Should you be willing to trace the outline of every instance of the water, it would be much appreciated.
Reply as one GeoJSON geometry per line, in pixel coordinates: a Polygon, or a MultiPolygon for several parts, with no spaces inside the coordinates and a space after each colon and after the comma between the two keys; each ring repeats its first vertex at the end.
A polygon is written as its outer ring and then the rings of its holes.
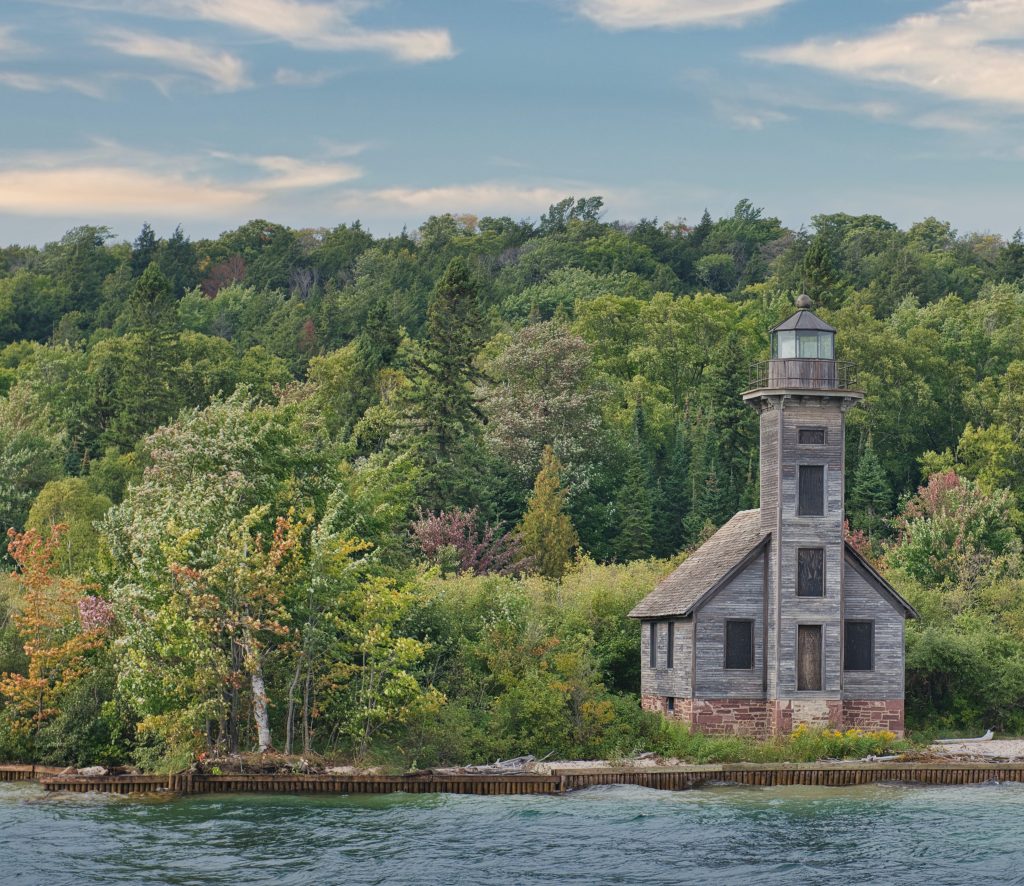
{"type": "Polygon", "coordinates": [[[862,788],[716,788],[674,793],[627,787],[596,788],[560,797],[480,797],[437,795],[322,798],[224,795],[187,799],[142,799],[101,795],[44,794],[35,784],[0,784],[0,884],[316,884],[528,884],[532,883],[753,884],[1024,884],[1024,784],[953,787],[866,786],[862,788]]]}

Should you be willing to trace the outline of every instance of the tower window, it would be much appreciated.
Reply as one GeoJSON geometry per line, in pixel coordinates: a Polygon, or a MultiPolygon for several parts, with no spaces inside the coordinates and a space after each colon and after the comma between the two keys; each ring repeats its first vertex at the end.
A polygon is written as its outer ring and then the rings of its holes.
{"type": "Polygon", "coordinates": [[[725,668],[732,670],[749,670],[753,668],[753,622],[749,620],[726,620],[725,625],[725,668]]]}
{"type": "Polygon", "coordinates": [[[824,514],[824,465],[800,465],[799,469],[798,490],[798,503],[797,514],[801,516],[820,516],[824,514]]]}
{"type": "Polygon", "coordinates": [[[826,430],[823,428],[801,428],[798,432],[798,442],[802,445],[823,445],[826,441],[826,430]]]}
{"type": "Polygon", "coordinates": [[[869,671],[873,669],[873,622],[847,620],[844,625],[844,671],[869,671]]]}
{"type": "Polygon", "coordinates": [[[806,597],[824,597],[824,548],[800,548],[797,552],[797,596],[806,597]]]}

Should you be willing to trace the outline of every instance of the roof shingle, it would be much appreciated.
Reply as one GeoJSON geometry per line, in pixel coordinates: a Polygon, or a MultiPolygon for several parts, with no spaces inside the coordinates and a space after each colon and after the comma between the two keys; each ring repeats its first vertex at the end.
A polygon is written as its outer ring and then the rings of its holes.
{"type": "Polygon", "coordinates": [[[634,618],[657,618],[688,615],[703,596],[716,588],[724,577],[771,534],[761,532],[760,511],[755,509],[738,512],[707,541],[668,576],[628,614],[634,618]]]}

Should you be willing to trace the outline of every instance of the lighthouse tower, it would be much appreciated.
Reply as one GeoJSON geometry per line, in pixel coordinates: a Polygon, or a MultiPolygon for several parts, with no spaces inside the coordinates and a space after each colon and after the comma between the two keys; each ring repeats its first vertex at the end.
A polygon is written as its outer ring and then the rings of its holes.
{"type": "MultiPolygon", "coordinates": [[[[796,299],[797,312],[771,331],[771,357],[760,366],[753,387],[742,398],[760,413],[760,518],[762,532],[772,536],[768,559],[767,634],[772,641],[766,650],[768,684],[777,701],[793,703],[775,706],[783,721],[791,710],[793,722],[840,722],[843,674],[840,652],[843,648],[845,414],[864,397],[849,386],[848,365],[835,360],[835,329],[814,314],[806,294],[796,299]]],[[[778,722],[774,730],[783,732],[788,724],[778,722]]]]}

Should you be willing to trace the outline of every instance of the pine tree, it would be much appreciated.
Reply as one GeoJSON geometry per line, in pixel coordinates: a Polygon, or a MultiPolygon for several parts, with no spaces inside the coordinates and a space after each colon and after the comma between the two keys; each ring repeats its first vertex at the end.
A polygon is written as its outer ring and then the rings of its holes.
{"type": "Polygon", "coordinates": [[[548,445],[543,452],[533,491],[519,529],[524,553],[532,559],[534,569],[544,576],[555,579],[561,579],[579,544],[578,537],[570,519],[565,510],[566,491],[561,487],[561,464],[548,445]]]}
{"type": "Polygon", "coordinates": [[[616,500],[616,508],[619,530],[615,545],[616,558],[622,562],[645,558],[651,555],[653,542],[653,508],[651,492],[649,485],[649,474],[639,453],[634,448],[624,481],[616,500]]]}
{"type": "Polygon", "coordinates": [[[132,277],[139,278],[143,273],[156,258],[158,245],[154,231],[147,221],[143,226],[140,233],[132,245],[130,264],[132,277]]]}
{"type": "Polygon", "coordinates": [[[691,458],[689,438],[685,425],[681,421],[677,426],[676,433],[661,477],[658,484],[655,497],[654,552],[656,556],[667,557],[680,550],[684,542],[684,521],[689,511],[692,496],[690,490],[690,478],[691,458]]]}
{"type": "Polygon", "coordinates": [[[124,311],[126,327],[129,331],[148,333],[163,333],[168,331],[175,325],[176,305],[169,281],[155,264],[150,264],[140,276],[127,300],[124,311]]]}
{"type": "Polygon", "coordinates": [[[476,284],[465,261],[455,257],[437,283],[430,300],[423,343],[412,359],[412,384],[405,399],[398,440],[424,471],[424,507],[435,510],[476,503],[472,490],[479,481],[480,440],[482,425],[473,390],[481,378],[473,364],[480,345],[480,319],[476,284]]]}
{"type": "Polygon", "coordinates": [[[869,440],[854,473],[847,505],[850,522],[853,528],[863,530],[871,541],[877,540],[885,531],[887,519],[892,509],[892,491],[884,470],[869,440]]]}

